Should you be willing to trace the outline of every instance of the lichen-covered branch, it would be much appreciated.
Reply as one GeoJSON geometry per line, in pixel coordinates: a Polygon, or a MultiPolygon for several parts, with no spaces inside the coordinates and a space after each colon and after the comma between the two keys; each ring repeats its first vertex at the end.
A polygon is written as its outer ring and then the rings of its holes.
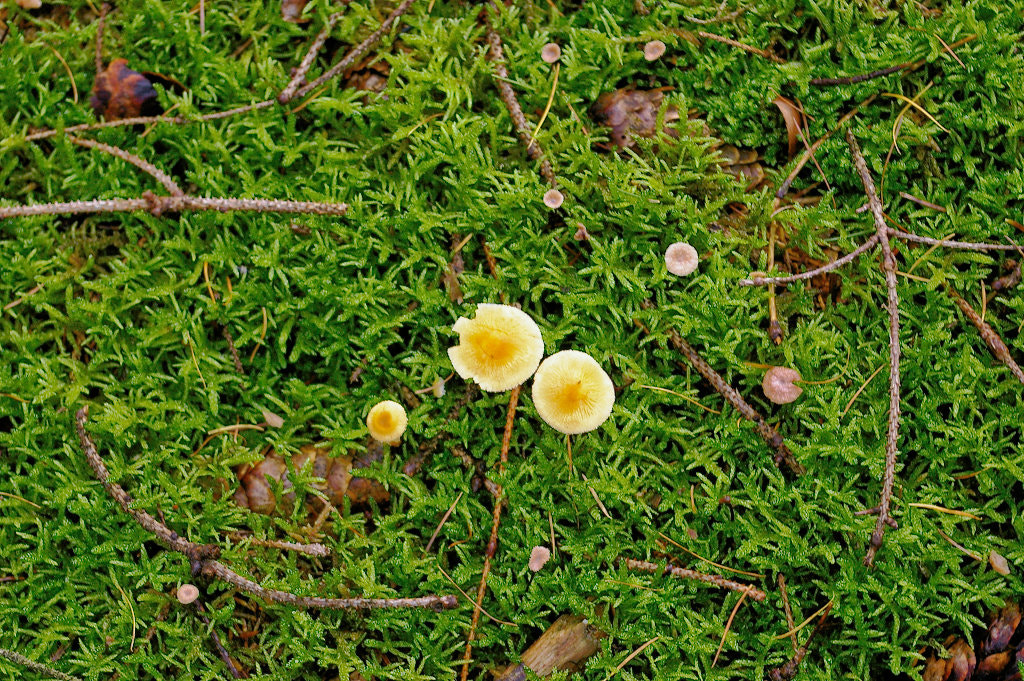
{"type": "Polygon", "coordinates": [[[875,556],[883,541],[885,529],[888,525],[898,447],[900,408],[900,352],[897,277],[897,266],[889,241],[890,231],[886,223],[882,206],[877,194],[873,180],[852,130],[847,128],[846,138],[857,170],[867,195],[869,208],[874,220],[877,233],[877,240],[882,252],[882,267],[886,282],[887,296],[887,310],[889,318],[890,370],[889,395],[890,399],[888,417],[885,469],[878,518],[865,559],[865,564],[872,565],[875,556]]]}
{"type": "Polygon", "coordinates": [[[158,216],[164,213],[178,213],[188,211],[226,211],[290,213],[340,216],[345,214],[349,208],[348,204],[266,199],[212,198],[189,196],[160,196],[146,190],[140,199],[108,199],[40,204],[21,206],[0,206],[0,219],[41,215],[66,214],[85,214],[146,211],[158,216]]]}
{"type": "Polygon", "coordinates": [[[200,544],[187,540],[144,511],[132,507],[130,495],[118,484],[110,480],[109,472],[86,428],[89,406],[84,406],[76,412],[75,423],[80,446],[92,470],[110,496],[142,527],[151,533],[164,545],[190,559],[192,573],[219,579],[241,590],[268,601],[300,607],[322,609],[351,609],[420,608],[447,609],[456,606],[456,598],[452,595],[435,595],[413,598],[332,598],[304,596],[265,587],[240,575],[219,561],[220,550],[218,546],[200,544]]]}

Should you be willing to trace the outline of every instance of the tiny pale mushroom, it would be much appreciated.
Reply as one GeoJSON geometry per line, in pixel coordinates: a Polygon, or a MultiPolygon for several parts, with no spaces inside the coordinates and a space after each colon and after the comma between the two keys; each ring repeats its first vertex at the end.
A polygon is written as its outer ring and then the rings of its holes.
{"type": "Polygon", "coordinates": [[[449,357],[456,371],[463,379],[476,381],[481,389],[488,392],[502,392],[510,390],[528,379],[537,369],[543,355],[544,347],[540,329],[531,317],[523,311],[509,305],[482,303],[477,306],[475,319],[460,317],[452,327],[459,336],[460,344],[448,349],[449,357]]]}
{"type": "Polygon", "coordinates": [[[557,43],[551,42],[544,45],[541,51],[541,58],[545,63],[552,64],[560,60],[561,52],[560,46],[557,43]]]}
{"type": "Polygon", "coordinates": [[[566,350],[554,354],[545,359],[536,372],[532,392],[533,401],[538,413],[547,424],[562,433],[573,435],[594,430],[607,420],[611,413],[615,398],[614,386],[609,376],[589,354],[573,350],[566,350]]]}
{"type": "Polygon", "coordinates": [[[550,550],[544,546],[536,546],[532,549],[528,565],[529,569],[534,572],[538,571],[547,563],[550,558],[551,554],[550,550]]]}
{"type": "Polygon", "coordinates": [[[766,372],[762,384],[762,388],[766,397],[775,404],[787,404],[793,402],[802,394],[803,389],[795,383],[801,380],[801,376],[796,370],[786,367],[773,367],[766,372]]]}
{"type": "Polygon", "coordinates": [[[544,194],[543,199],[544,204],[550,209],[554,210],[560,207],[564,200],[564,196],[558,189],[550,189],[544,194]]]}
{"type": "Polygon", "coordinates": [[[40,8],[42,4],[41,0],[16,0],[16,4],[20,7],[27,10],[36,9],[40,8]]]}
{"type": "Polygon", "coordinates": [[[666,46],[664,42],[660,40],[653,40],[645,44],[643,51],[644,56],[647,61],[655,61],[665,54],[666,50],[666,46]]]}
{"type": "Polygon", "coordinates": [[[193,603],[199,596],[199,590],[194,584],[182,584],[177,590],[177,599],[181,604],[186,605],[193,603]]]}
{"type": "Polygon", "coordinates": [[[989,552],[989,562],[994,571],[1005,576],[1010,574],[1010,568],[1007,559],[993,549],[989,552]]]}
{"type": "Polygon", "coordinates": [[[677,242],[670,245],[665,253],[665,261],[667,269],[670,273],[679,276],[687,276],[693,273],[697,268],[699,260],[699,256],[695,248],[689,244],[684,242],[677,242]]]}
{"type": "Polygon", "coordinates": [[[398,441],[406,429],[408,422],[408,418],[404,408],[396,402],[391,400],[386,400],[378,403],[372,407],[367,417],[366,422],[372,438],[382,443],[393,443],[398,441]]]}

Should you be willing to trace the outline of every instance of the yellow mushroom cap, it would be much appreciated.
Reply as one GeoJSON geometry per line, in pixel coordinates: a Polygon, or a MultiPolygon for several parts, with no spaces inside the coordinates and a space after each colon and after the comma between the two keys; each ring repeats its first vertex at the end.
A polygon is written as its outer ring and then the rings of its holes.
{"type": "Polygon", "coordinates": [[[537,369],[544,352],[543,340],[537,324],[524,312],[512,306],[484,303],[477,306],[475,319],[460,317],[453,326],[453,330],[459,334],[460,344],[447,350],[454,368],[462,378],[476,381],[482,390],[490,392],[502,392],[511,389],[527,380],[537,369]]]}
{"type": "Polygon", "coordinates": [[[371,408],[366,421],[371,437],[380,442],[387,443],[396,442],[403,435],[408,423],[408,417],[403,407],[395,401],[387,400],[378,403],[371,408]]]}
{"type": "Polygon", "coordinates": [[[565,350],[550,356],[541,364],[535,375],[532,392],[535,407],[543,420],[558,431],[568,434],[578,434],[596,429],[610,416],[615,398],[614,387],[608,375],[592,357],[585,353],[573,350],[565,350]]]}

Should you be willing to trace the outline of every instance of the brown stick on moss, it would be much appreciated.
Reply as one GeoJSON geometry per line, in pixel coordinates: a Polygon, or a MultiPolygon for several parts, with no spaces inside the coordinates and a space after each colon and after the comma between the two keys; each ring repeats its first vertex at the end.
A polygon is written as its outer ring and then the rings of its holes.
{"type": "Polygon", "coordinates": [[[951,286],[947,285],[946,290],[959,308],[978,330],[982,338],[988,346],[993,356],[1005,365],[1018,380],[1024,385],[1024,372],[1011,356],[1008,348],[997,332],[981,318],[969,303],[953,290],[951,286]]]}
{"type": "Polygon", "coordinates": [[[651,562],[631,559],[624,559],[624,564],[628,569],[646,572],[654,574],[663,574],[685,579],[690,579],[712,585],[720,588],[748,594],[754,600],[760,602],[765,600],[767,596],[764,591],[754,586],[740,583],[715,574],[705,573],[668,564],[663,567],[651,562]]]}
{"type": "Polygon", "coordinates": [[[268,601],[300,607],[322,609],[352,609],[417,608],[448,609],[456,606],[456,598],[452,595],[386,599],[376,598],[331,598],[302,596],[280,590],[267,588],[238,574],[217,560],[220,554],[219,546],[198,544],[182,537],[145,511],[132,507],[132,498],[121,486],[110,480],[109,472],[86,428],[89,406],[84,406],[75,415],[75,425],[81,448],[96,477],[114,500],[142,527],[154,535],[161,544],[189,558],[193,575],[200,574],[222,580],[241,590],[268,601]]]}
{"type": "Polygon", "coordinates": [[[64,214],[85,214],[146,211],[158,216],[164,213],[179,213],[189,211],[210,211],[229,212],[233,211],[291,213],[340,216],[346,213],[349,206],[343,203],[326,203],[268,199],[212,198],[188,196],[158,196],[146,190],[140,199],[107,199],[0,207],[0,219],[41,215],[64,214]]]}
{"type": "Polygon", "coordinates": [[[543,151],[539,143],[533,136],[533,131],[522,110],[514,90],[509,83],[509,75],[505,65],[506,61],[500,36],[491,24],[488,16],[488,29],[487,33],[489,44],[488,58],[494,65],[495,70],[494,79],[501,98],[508,110],[516,128],[518,134],[526,149],[528,156],[534,160],[541,160],[540,173],[549,182],[552,187],[557,188],[557,183],[550,162],[546,159],[542,159],[543,151]]]}
{"type": "Polygon", "coordinates": [[[882,206],[877,194],[873,180],[852,130],[847,128],[846,137],[856,169],[861,179],[875,225],[878,244],[882,253],[882,269],[886,280],[887,308],[889,319],[890,368],[889,401],[885,467],[878,519],[864,561],[869,566],[873,564],[874,557],[881,546],[890,515],[890,507],[898,448],[900,408],[900,352],[897,277],[897,266],[889,241],[890,231],[886,223],[882,206]]]}
{"type": "MultiPolygon", "coordinates": [[[[469,663],[472,658],[472,643],[474,639],[485,593],[492,560],[497,551],[498,533],[504,502],[504,489],[502,485],[496,485],[491,532],[484,556],[484,563],[480,582],[478,588],[471,624],[463,657],[463,664],[461,672],[461,680],[466,681],[469,670],[469,663]]],[[[511,391],[501,449],[499,464],[499,476],[503,475],[507,464],[515,413],[521,388],[517,386],[511,391]]]]}
{"type": "Polygon", "coordinates": [[[49,678],[59,679],[63,681],[82,681],[79,678],[59,671],[34,661],[16,652],[0,648],[0,657],[4,658],[17,664],[24,666],[33,671],[43,675],[49,678]]]}
{"type": "MultiPolygon", "coordinates": [[[[795,458],[792,452],[785,443],[781,435],[733,388],[699,354],[676,330],[668,329],[669,342],[686,357],[687,361],[743,416],[755,424],[755,430],[767,444],[775,450],[774,462],[780,467],[785,464],[794,475],[804,474],[805,469],[795,458]]],[[[645,309],[654,309],[654,303],[648,299],[643,305],[645,309]]],[[[640,321],[634,320],[635,324],[645,332],[650,332],[640,321]]]]}

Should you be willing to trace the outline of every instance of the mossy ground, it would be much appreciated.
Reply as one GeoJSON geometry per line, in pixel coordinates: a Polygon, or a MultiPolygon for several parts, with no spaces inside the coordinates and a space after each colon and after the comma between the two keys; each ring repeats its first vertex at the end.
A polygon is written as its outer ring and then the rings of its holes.
{"type": "MultiPolygon", "coordinates": [[[[853,105],[877,90],[915,97],[949,132],[910,112],[885,176],[884,201],[892,218],[922,234],[1001,242],[1016,232],[1004,219],[1021,220],[1024,2],[942,3],[810,0],[727,2],[712,26],[720,2],[650,2],[646,17],[628,0],[521,4],[498,17],[513,84],[534,124],[552,87],[552,69],[537,56],[544,42],[559,41],[563,54],[556,98],[539,135],[567,198],[560,212],[543,207],[544,186],[494,88],[476,4],[419,2],[377,52],[392,67],[385,93],[367,96],[335,82],[295,115],[279,107],[209,124],[93,132],[163,167],[198,195],[346,201],[353,209],[343,218],[202,213],[158,218],[147,214],[18,219],[0,222],[0,305],[0,350],[0,645],[44,661],[88,679],[227,678],[204,625],[169,598],[174,587],[191,579],[183,556],[161,550],[106,497],[77,447],[70,414],[91,403],[92,429],[115,477],[149,510],[195,541],[225,544],[234,530],[279,538],[302,530],[306,515],[256,517],[202,486],[271,446],[282,452],[325,441],[339,453],[363,447],[367,408],[448,375],[452,321],[503,294],[539,320],[549,352],[576,347],[597,357],[622,389],[611,421],[574,442],[575,475],[567,469],[564,439],[542,425],[524,392],[504,484],[509,501],[484,608],[517,628],[482,619],[471,679],[513,660],[559,613],[585,613],[610,634],[582,677],[602,680],[638,645],[661,637],[618,673],[618,679],[756,679],[791,654],[774,575],[785,574],[798,621],[832,598],[834,625],[804,662],[801,679],[863,679],[910,673],[923,648],[980,626],[989,608],[1022,591],[1024,480],[1021,386],[997,363],[942,289],[948,281],[980,309],[980,283],[995,276],[1001,257],[899,246],[899,267],[927,280],[899,278],[904,388],[896,505],[899,529],[890,531],[873,570],[861,564],[874,519],[852,513],[878,503],[888,394],[884,370],[843,413],[853,393],[888,357],[883,277],[873,254],[844,269],[841,299],[818,309],[814,290],[799,284],[779,293],[780,316],[789,335],[779,348],[765,338],[766,291],[736,286],[752,269],[763,268],[774,189],[787,172],[785,131],[773,97],[800,98],[816,139],[853,105]],[[707,138],[643,142],[634,155],[607,153],[589,108],[599,95],[625,85],[668,88],[666,102],[701,113],[722,140],[762,152],[773,183],[753,193],[718,171],[707,138]],[[715,669],[710,663],[737,594],[618,569],[615,557],[652,557],[661,531],[716,562],[763,574],[769,599],[740,609],[715,669]],[[778,472],[764,443],[662,340],[674,326],[781,430],[809,472],[795,481],[778,472]],[[749,363],[792,365],[808,379],[843,378],[811,387],[790,407],[768,405],[758,389],[762,371],[749,363]],[[464,304],[452,304],[440,283],[454,234],[465,235],[464,304]],[[704,255],[698,274],[683,280],[666,274],[661,254],[675,240],[689,240],[704,255]],[[923,68],[852,86],[815,88],[808,79],[861,73],[920,58],[923,68]],[[785,65],[709,40],[698,47],[676,31],[707,30],[777,52],[785,65]],[[261,407],[283,416],[284,427],[201,443],[212,428],[261,421],[261,407]],[[939,532],[983,556],[994,548],[1014,566],[1006,578],[956,549],[939,532]],[[526,569],[531,546],[549,543],[553,525],[558,551],[538,575],[526,569]],[[723,232],[712,227],[732,201],[750,208],[746,221],[723,232]],[[648,64],[639,47],[653,37],[668,43],[668,56],[648,64]],[[236,374],[220,325],[231,331],[249,373],[236,374]],[[947,207],[944,215],[900,198],[901,190],[947,207]],[[498,259],[500,282],[487,272],[480,236],[498,259]],[[907,506],[914,501],[972,513],[973,519],[907,506]],[[686,392],[719,415],[642,384],[686,392]],[[941,45],[975,34],[954,60],[941,45]],[[586,244],[572,239],[580,222],[593,236],[586,244]],[[151,625],[153,640],[131,653],[151,625]],[[634,318],[656,331],[645,339],[634,318]]],[[[416,479],[401,474],[401,462],[439,429],[464,386],[456,377],[443,399],[426,395],[403,442],[371,473],[390,487],[393,502],[367,518],[348,509],[329,526],[333,557],[318,565],[275,551],[228,547],[225,560],[260,581],[305,594],[412,595],[453,591],[440,566],[469,592],[479,580],[493,502],[445,446],[416,479]],[[423,549],[441,516],[461,492],[461,499],[430,555],[423,549]]],[[[89,3],[77,0],[30,13],[4,3],[8,33],[0,46],[0,200],[9,205],[138,195],[156,182],[120,161],[65,141],[24,142],[27,129],[87,122],[96,22],[89,3]],[[78,86],[78,104],[54,49],[65,58],[78,86]]],[[[449,679],[457,673],[472,609],[464,600],[454,612],[305,612],[237,597],[215,582],[203,590],[213,627],[243,667],[257,678],[449,679]],[[240,617],[254,607],[263,611],[253,635],[240,617]]],[[[275,96],[334,5],[314,0],[306,25],[284,23],[277,2],[207,2],[203,36],[192,3],[131,0],[109,17],[104,56],[176,78],[188,91],[161,91],[161,102],[186,116],[275,96]]],[[[841,134],[816,154],[832,188],[818,204],[778,215],[793,244],[819,257],[826,245],[848,250],[874,231],[841,134]]],[[[494,466],[508,395],[484,395],[450,425],[452,440],[494,466]]],[[[883,94],[852,123],[877,179],[904,101],[883,94]]],[[[390,8],[362,1],[350,3],[314,73],[375,27],[390,8]]],[[[1021,360],[1022,292],[988,300],[987,317],[1021,360]]],[[[795,189],[822,179],[809,165],[795,189]]],[[[23,670],[3,664],[0,678],[23,678],[23,670]]]]}

